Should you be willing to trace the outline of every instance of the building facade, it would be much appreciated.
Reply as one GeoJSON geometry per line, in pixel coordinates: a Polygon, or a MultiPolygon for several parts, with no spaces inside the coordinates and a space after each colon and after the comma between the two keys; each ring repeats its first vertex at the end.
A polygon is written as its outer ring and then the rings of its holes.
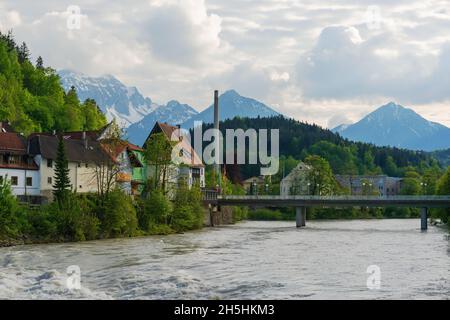
{"type": "Polygon", "coordinates": [[[308,177],[311,167],[302,162],[300,162],[286,177],[281,180],[280,185],[280,195],[284,196],[295,195],[309,195],[311,191],[310,184],[308,177]]]}
{"type": "Polygon", "coordinates": [[[390,177],[386,175],[363,175],[359,176],[353,175],[335,175],[336,179],[340,186],[348,190],[351,195],[370,195],[389,196],[399,195],[402,185],[402,178],[394,177],[390,177]]]}
{"type": "MultiPolygon", "coordinates": [[[[177,142],[178,157],[179,165],[172,165],[166,172],[167,177],[166,178],[169,185],[176,187],[180,179],[184,179],[190,188],[194,185],[198,185],[203,189],[205,186],[205,167],[194,149],[186,138],[180,134],[180,127],[170,125],[166,123],[157,122],[150,133],[144,145],[144,148],[152,135],[162,133],[170,141],[177,142]]],[[[155,173],[154,167],[150,165],[147,171],[149,178],[152,178],[155,173]]]]}
{"type": "Polygon", "coordinates": [[[27,143],[25,138],[19,134],[15,133],[10,130],[6,131],[4,126],[2,125],[0,133],[0,184],[7,182],[10,184],[13,194],[17,196],[40,196],[40,183],[39,168],[32,157],[29,156],[27,152],[27,143]]]}

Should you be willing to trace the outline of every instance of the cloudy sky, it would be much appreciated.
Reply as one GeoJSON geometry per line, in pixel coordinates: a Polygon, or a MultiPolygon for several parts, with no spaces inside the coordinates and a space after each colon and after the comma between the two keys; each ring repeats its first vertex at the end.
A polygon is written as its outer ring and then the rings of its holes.
{"type": "Polygon", "coordinates": [[[380,105],[393,101],[412,108],[427,118],[450,126],[450,1],[446,0],[320,0],[130,0],[124,1],[102,0],[41,0],[32,4],[27,0],[0,0],[0,30],[13,29],[18,41],[26,41],[34,57],[42,55],[46,64],[58,69],[67,68],[90,75],[112,74],[129,86],[137,86],[142,93],[160,104],[175,99],[201,110],[211,103],[212,91],[216,88],[222,91],[232,88],[245,95],[262,101],[288,116],[329,127],[357,120],[380,105]],[[78,7],[80,16],[73,16],[78,7]]]}

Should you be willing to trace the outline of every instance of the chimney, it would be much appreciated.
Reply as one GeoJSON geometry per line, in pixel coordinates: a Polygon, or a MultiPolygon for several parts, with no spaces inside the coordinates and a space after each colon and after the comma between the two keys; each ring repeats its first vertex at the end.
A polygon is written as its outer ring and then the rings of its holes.
{"type": "Polygon", "coordinates": [[[86,132],[84,130],[82,133],[82,141],[83,139],[85,149],[88,149],[88,141],[86,136],[86,132]]]}
{"type": "MultiPolygon", "coordinates": [[[[218,152],[218,151],[220,147],[220,143],[219,139],[215,139],[216,147],[214,151],[218,153],[215,156],[216,160],[215,171],[215,176],[216,176],[218,180],[219,190],[221,189],[221,177],[220,162],[219,155],[220,157],[220,152],[218,152]]],[[[219,94],[218,90],[214,90],[214,129],[219,130],[219,94]]]]}

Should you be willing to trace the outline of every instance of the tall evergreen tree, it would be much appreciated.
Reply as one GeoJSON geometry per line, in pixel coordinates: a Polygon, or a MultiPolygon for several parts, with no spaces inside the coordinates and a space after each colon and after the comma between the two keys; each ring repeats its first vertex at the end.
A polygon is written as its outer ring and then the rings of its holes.
{"type": "Polygon", "coordinates": [[[43,70],[44,69],[44,65],[43,60],[41,56],[39,56],[36,61],[36,68],[40,70],[43,70]]]}
{"type": "Polygon", "coordinates": [[[28,48],[25,42],[21,42],[23,43],[17,48],[18,60],[21,64],[29,60],[30,53],[28,48]]]}
{"type": "Polygon", "coordinates": [[[69,192],[71,187],[69,175],[68,161],[66,152],[64,144],[64,140],[62,136],[60,136],[58,145],[56,162],[55,163],[55,182],[53,186],[53,193],[60,206],[63,206],[68,197],[69,192]]]}

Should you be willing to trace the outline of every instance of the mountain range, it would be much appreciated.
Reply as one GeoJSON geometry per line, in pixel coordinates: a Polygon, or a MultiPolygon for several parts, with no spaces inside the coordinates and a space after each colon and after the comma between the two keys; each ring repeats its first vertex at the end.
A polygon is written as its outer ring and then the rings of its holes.
{"type": "Polygon", "coordinates": [[[116,118],[122,126],[126,127],[141,120],[150,113],[156,110],[159,106],[149,98],[142,95],[136,87],[128,87],[113,76],[109,75],[98,77],[93,77],[89,76],[69,70],[62,70],[58,72],[62,85],[67,92],[74,85],[81,102],[88,98],[95,99],[100,108],[109,120],[116,118]]]}
{"type": "Polygon", "coordinates": [[[336,127],[332,131],[338,133],[342,136],[350,140],[371,143],[380,146],[389,146],[414,150],[432,151],[442,149],[450,148],[450,128],[435,122],[429,121],[418,114],[411,109],[407,108],[393,102],[390,102],[369,114],[355,124],[347,124],[336,127]]]}
{"type": "MultiPolygon", "coordinates": [[[[201,112],[186,104],[173,100],[164,105],[153,102],[151,98],[143,96],[136,87],[128,87],[113,76],[90,77],[70,70],[63,70],[58,72],[63,86],[67,91],[72,85],[76,88],[79,98],[83,100],[90,98],[95,99],[109,120],[116,118],[122,126],[126,128],[127,138],[135,144],[142,145],[156,121],[165,122],[188,129],[193,127],[195,122],[213,123],[213,104],[201,112]]],[[[428,121],[412,110],[395,103],[391,102],[369,114],[356,123],[337,126],[332,131],[350,140],[372,143],[378,146],[390,146],[414,150],[431,151],[450,148],[450,128],[435,122],[428,121]]],[[[220,112],[221,121],[234,118],[235,116],[252,118],[276,116],[280,114],[263,103],[251,98],[244,97],[234,90],[225,91],[219,98],[220,112]]]]}
{"type": "MultiPolygon", "coordinates": [[[[69,70],[62,70],[58,72],[65,90],[69,90],[72,86],[76,88],[79,98],[83,101],[88,98],[95,99],[101,109],[110,121],[114,117],[125,129],[128,140],[138,145],[142,145],[156,121],[168,123],[172,125],[180,125],[184,128],[188,129],[193,127],[195,121],[201,121],[205,123],[213,123],[214,109],[212,104],[200,113],[190,106],[173,100],[164,105],[153,102],[151,98],[145,97],[134,87],[128,87],[113,76],[109,75],[98,77],[92,77],[69,70]]],[[[277,116],[278,113],[266,105],[253,99],[242,96],[234,90],[228,90],[219,97],[220,105],[220,117],[221,121],[238,116],[251,118],[277,116]]]]}

